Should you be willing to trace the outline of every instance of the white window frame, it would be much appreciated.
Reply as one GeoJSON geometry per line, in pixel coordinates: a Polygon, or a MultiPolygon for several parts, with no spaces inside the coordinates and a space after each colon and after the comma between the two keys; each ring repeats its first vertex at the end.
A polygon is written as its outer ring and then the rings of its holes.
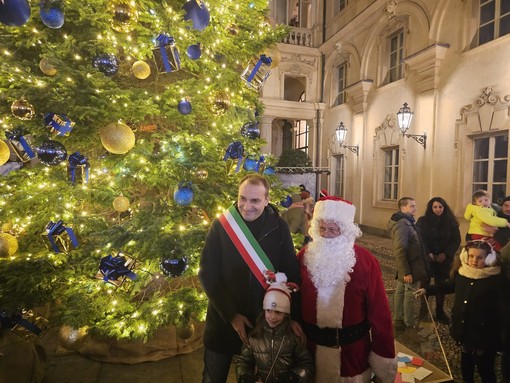
{"type": "Polygon", "coordinates": [[[404,48],[404,29],[402,28],[397,31],[391,35],[388,39],[388,59],[389,67],[387,76],[388,80],[388,84],[399,80],[403,78],[404,72],[404,64],[403,60],[404,48]],[[392,49],[392,44],[395,39],[397,47],[392,49]],[[394,69],[396,71],[395,75],[392,75],[394,69]]]}
{"type": "Polygon", "coordinates": [[[347,68],[348,66],[346,61],[336,67],[336,95],[334,103],[335,106],[344,104],[346,101],[347,76],[347,68]]]}
{"type": "Polygon", "coordinates": [[[399,185],[400,163],[400,149],[397,145],[396,147],[392,147],[381,149],[384,153],[383,172],[382,183],[382,200],[387,201],[395,201],[398,199],[399,185]],[[388,158],[390,159],[390,163],[388,165],[388,158]],[[386,189],[389,185],[389,190],[386,189]]]}
{"type": "Polygon", "coordinates": [[[344,197],[345,189],[345,154],[337,154],[333,155],[334,163],[334,196],[344,197]]]}
{"type": "Polygon", "coordinates": [[[503,4],[507,4],[509,0],[479,0],[477,12],[478,12],[478,24],[476,40],[477,46],[485,44],[498,38],[510,33],[510,27],[508,32],[502,34],[502,22],[506,24],[510,24],[510,7],[502,14],[501,8],[503,4]],[[482,16],[484,13],[484,9],[486,10],[493,6],[494,13],[491,18],[486,19],[482,23],[482,16]],[[493,34],[491,38],[480,40],[485,34],[480,32],[483,29],[490,29],[493,34]]]}
{"type": "Polygon", "coordinates": [[[309,144],[309,136],[310,128],[309,124],[307,120],[294,120],[293,125],[294,123],[294,148],[301,150],[308,154],[309,144]]]}
{"type": "Polygon", "coordinates": [[[476,136],[472,137],[473,143],[473,154],[472,187],[472,192],[480,189],[487,190],[493,201],[501,204],[502,199],[507,195],[508,173],[508,131],[502,131],[497,134],[482,136],[476,136]],[[496,148],[500,149],[498,154],[496,148]]]}

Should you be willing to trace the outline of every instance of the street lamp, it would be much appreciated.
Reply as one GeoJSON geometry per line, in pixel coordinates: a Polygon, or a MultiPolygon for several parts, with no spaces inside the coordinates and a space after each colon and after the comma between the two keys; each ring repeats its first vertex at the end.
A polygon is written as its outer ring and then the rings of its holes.
{"type": "Polygon", "coordinates": [[[397,120],[399,128],[402,132],[403,136],[412,138],[426,149],[426,142],[427,136],[425,131],[423,135],[409,134],[406,133],[409,128],[413,118],[414,113],[410,109],[405,101],[402,108],[397,113],[397,120]]]}
{"type": "Polygon", "coordinates": [[[347,133],[347,129],[344,125],[341,121],[335,131],[335,136],[337,141],[340,146],[340,147],[347,148],[358,156],[359,156],[359,145],[353,146],[344,145],[347,133]]]}

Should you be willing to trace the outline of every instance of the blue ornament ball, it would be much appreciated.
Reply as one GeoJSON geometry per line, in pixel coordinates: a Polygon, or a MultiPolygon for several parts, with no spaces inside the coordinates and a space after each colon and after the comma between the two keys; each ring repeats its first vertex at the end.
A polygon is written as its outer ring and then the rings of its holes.
{"type": "Polygon", "coordinates": [[[182,275],[186,271],[188,267],[188,261],[186,257],[176,258],[170,258],[162,257],[160,261],[160,268],[163,273],[167,276],[174,277],[178,277],[182,275]]]}
{"type": "Polygon", "coordinates": [[[194,195],[193,191],[191,187],[191,183],[187,182],[181,182],[176,190],[175,189],[174,195],[174,199],[177,204],[183,206],[188,206],[192,201],[194,197],[194,195]]]}
{"type": "Polygon", "coordinates": [[[292,203],[292,199],[290,195],[288,195],[285,200],[283,200],[280,202],[281,206],[285,207],[286,208],[290,207],[290,206],[292,203]]]}
{"type": "Polygon", "coordinates": [[[203,2],[195,0],[190,0],[184,4],[182,8],[186,11],[184,18],[184,20],[191,20],[193,23],[193,28],[201,31],[205,29],[209,25],[210,21],[210,15],[209,11],[203,2]]]}
{"type": "Polygon", "coordinates": [[[28,20],[30,16],[31,9],[29,4],[27,0],[2,0],[0,3],[0,23],[10,26],[21,26],[25,24],[28,20]]]}
{"type": "Polygon", "coordinates": [[[260,130],[257,122],[247,122],[242,126],[241,131],[241,135],[247,138],[254,139],[256,139],[260,137],[260,130]]]}
{"type": "Polygon", "coordinates": [[[251,158],[247,157],[249,158],[246,158],[243,166],[243,169],[247,171],[256,171],[257,167],[257,160],[255,160],[251,158]]]}
{"type": "Polygon", "coordinates": [[[93,60],[93,66],[103,73],[107,76],[111,76],[115,75],[118,71],[119,67],[119,63],[115,55],[111,54],[103,54],[96,56],[93,60]]]}
{"type": "Polygon", "coordinates": [[[64,12],[61,8],[57,7],[47,7],[41,2],[40,11],[40,17],[43,23],[50,28],[55,29],[61,28],[64,23],[64,12]]]}
{"type": "Polygon", "coordinates": [[[183,100],[179,102],[177,107],[179,112],[184,115],[190,114],[192,111],[192,107],[190,102],[186,100],[183,100]]]}
{"type": "Polygon", "coordinates": [[[46,140],[36,149],[39,160],[44,164],[50,166],[55,166],[66,160],[67,156],[67,151],[63,144],[57,141],[53,140],[46,140]]]}
{"type": "Polygon", "coordinates": [[[186,51],[186,52],[189,58],[193,60],[198,60],[201,56],[201,49],[200,44],[194,44],[189,46],[188,47],[186,51]]]}

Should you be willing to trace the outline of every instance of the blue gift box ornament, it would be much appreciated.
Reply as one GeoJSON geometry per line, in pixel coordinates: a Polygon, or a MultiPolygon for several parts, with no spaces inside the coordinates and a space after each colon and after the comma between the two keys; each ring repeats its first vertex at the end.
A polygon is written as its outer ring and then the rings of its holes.
{"type": "Polygon", "coordinates": [[[245,81],[248,86],[257,90],[261,88],[264,84],[271,73],[271,69],[272,59],[264,54],[261,54],[258,58],[254,57],[245,69],[241,75],[241,78],[245,81]]]}
{"type": "Polygon", "coordinates": [[[68,136],[72,130],[76,122],[71,121],[66,115],[59,115],[55,113],[46,113],[44,116],[44,121],[46,126],[50,128],[50,132],[59,136],[68,136]]]}
{"type": "Polygon", "coordinates": [[[159,34],[156,40],[158,47],[153,50],[153,54],[156,64],[159,73],[169,73],[173,71],[177,71],[181,68],[181,63],[179,53],[175,43],[175,39],[172,37],[165,34],[159,34]]]}
{"type": "Polygon", "coordinates": [[[138,276],[132,271],[137,263],[133,258],[124,256],[120,252],[116,256],[109,255],[101,258],[99,268],[100,275],[104,282],[110,283],[120,287],[127,277],[131,280],[135,280],[138,276]]]}
{"type": "Polygon", "coordinates": [[[50,221],[46,227],[46,236],[54,252],[58,253],[62,252],[67,253],[70,249],[70,244],[74,248],[78,247],[78,241],[73,230],[70,228],[65,226],[62,220],[56,222],[50,221]]]}
{"type": "Polygon", "coordinates": [[[88,161],[88,157],[83,155],[78,152],[75,152],[69,156],[68,161],[68,176],[70,181],[75,185],[77,172],[81,177],[81,182],[84,184],[88,184],[89,178],[90,165],[88,161]]]}
{"type": "Polygon", "coordinates": [[[236,141],[231,143],[230,143],[225,152],[223,159],[225,161],[232,160],[232,162],[227,168],[227,174],[229,174],[232,168],[233,162],[237,161],[237,166],[235,171],[236,173],[240,171],[243,160],[244,152],[244,148],[241,142],[236,141]]]}
{"type": "Polygon", "coordinates": [[[11,131],[5,131],[5,135],[8,140],[9,147],[17,156],[22,162],[27,162],[36,157],[36,155],[31,146],[31,144],[28,139],[24,136],[24,132],[22,127],[18,127],[11,131]]]}

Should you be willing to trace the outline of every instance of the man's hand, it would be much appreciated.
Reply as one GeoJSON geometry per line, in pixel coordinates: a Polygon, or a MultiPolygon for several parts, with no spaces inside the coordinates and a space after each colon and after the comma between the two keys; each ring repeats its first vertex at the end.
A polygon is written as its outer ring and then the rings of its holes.
{"type": "Polygon", "coordinates": [[[446,258],[446,254],[442,253],[440,253],[436,255],[435,260],[438,263],[442,263],[444,262],[446,258]]]}
{"type": "Polygon", "coordinates": [[[298,322],[291,320],[291,326],[294,333],[299,339],[300,343],[302,346],[306,345],[306,337],[303,330],[301,326],[298,322]]]}
{"type": "Polygon", "coordinates": [[[403,282],[406,283],[412,284],[413,282],[413,278],[411,274],[410,274],[403,276],[403,282]]]}
{"type": "Polygon", "coordinates": [[[237,313],[231,321],[231,324],[234,329],[238,334],[242,342],[247,346],[249,346],[249,342],[246,330],[246,325],[250,328],[254,327],[251,323],[244,315],[237,313]]]}

